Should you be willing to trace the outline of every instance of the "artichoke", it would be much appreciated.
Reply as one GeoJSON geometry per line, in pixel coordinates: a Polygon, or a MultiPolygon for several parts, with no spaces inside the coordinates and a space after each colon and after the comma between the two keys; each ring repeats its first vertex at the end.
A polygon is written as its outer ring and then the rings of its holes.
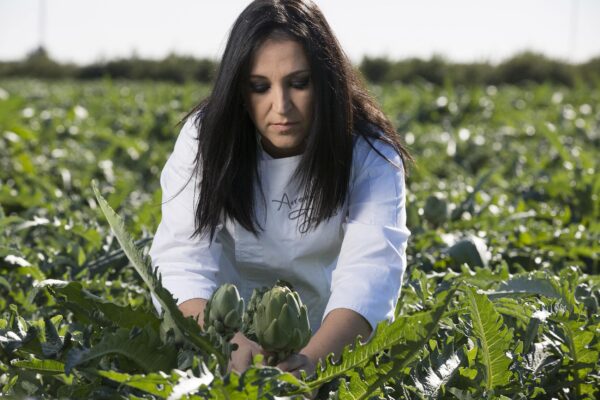
{"type": "Polygon", "coordinates": [[[441,226],[448,218],[448,206],[446,201],[444,197],[441,193],[434,193],[427,198],[425,203],[423,216],[429,223],[435,227],[441,226]]]}
{"type": "Polygon", "coordinates": [[[311,333],[306,306],[302,304],[298,293],[286,286],[276,286],[275,286],[264,294],[257,307],[254,316],[254,328],[258,342],[264,350],[274,355],[268,359],[269,364],[274,365],[283,360],[293,353],[297,352],[307,344],[311,337],[311,333]]]}
{"type": "Polygon", "coordinates": [[[470,235],[451,246],[447,251],[448,254],[455,263],[459,265],[466,263],[471,267],[479,266],[483,267],[487,267],[489,259],[489,256],[485,242],[481,238],[470,235]]]}
{"type": "Polygon", "coordinates": [[[231,284],[223,284],[213,294],[207,303],[204,313],[204,328],[208,331],[214,331],[225,339],[225,341],[229,341],[242,326],[244,311],[244,301],[241,297],[235,285],[231,284]]]}
{"type": "Polygon", "coordinates": [[[264,287],[260,289],[254,288],[252,294],[245,311],[243,323],[243,332],[246,337],[254,342],[258,342],[255,331],[253,322],[256,311],[261,300],[263,296],[269,289],[268,287],[264,287]]]}

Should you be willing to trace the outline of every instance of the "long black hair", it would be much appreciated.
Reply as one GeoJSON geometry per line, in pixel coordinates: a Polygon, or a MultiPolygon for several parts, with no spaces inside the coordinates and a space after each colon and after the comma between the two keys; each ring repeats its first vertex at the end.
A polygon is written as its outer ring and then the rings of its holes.
{"type": "Polygon", "coordinates": [[[195,173],[200,177],[194,236],[210,233],[211,241],[224,217],[234,219],[247,230],[257,235],[262,228],[256,220],[254,212],[255,188],[261,187],[257,164],[257,146],[256,129],[244,106],[244,95],[248,82],[252,56],[267,38],[284,36],[301,44],[309,62],[314,91],[313,98],[313,118],[304,153],[292,178],[299,188],[303,188],[304,207],[309,209],[306,222],[310,230],[329,218],[343,205],[348,192],[353,150],[353,135],[358,134],[364,137],[375,150],[370,140],[384,140],[397,151],[407,172],[406,165],[412,158],[389,121],[366,90],[364,84],[346,56],[318,6],[309,0],[256,0],[246,7],[234,23],[216,76],[211,95],[195,107],[185,118],[194,117],[198,132],[198,147],[195,173]]]}

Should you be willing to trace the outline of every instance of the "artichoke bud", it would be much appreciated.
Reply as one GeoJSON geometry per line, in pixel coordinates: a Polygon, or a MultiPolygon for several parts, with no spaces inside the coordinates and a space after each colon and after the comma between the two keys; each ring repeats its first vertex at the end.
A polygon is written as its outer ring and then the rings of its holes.
{"type": "Polygon", "coordinates": [[[234,284],[223,284],[213,294],[207,303],[204,314],[204,320],[207,331],[212,327],[219,335],[224,336],[228,341],[241,328],[244,311],[244,302],[234,284]]]}
{"type": "Polygon", "coordinates": [[[242,317],[236,309],[229,311],[229,313],[225,316],[225,320],[224,321],[226,326],[241,326],[242,322],[241,319],[242,317]]]}
{"type": "Polygon", "coordinates": [[[423,217],[431,224],[435,227],[437,227],[445,223],[448,218],[448,205],[444,196],[440,193],[436,192],[428,197],[425,202],[424,211],[423,217]]]}
{"type": "Polygon", "coordinates": [[[485,243],[483,239],[472,235],[469,235],[447,249],[447,253],[456,264],[459,265],[466,263],[471,267],[479,266],[484,267],[488,266],[490,256],[485,243]]]}
{"type": "Polygon", "coordinates": [[[299,295],[288,287],[284,286],[276,286],[265,293],[257,307],[254,319],[254,328],[259,344],[267,351],[279,354],[281,358],[298,351],[307,344],[311,337],[311,333],[306,306],[302,304],[299,295]]]}
{"type": "Polygon", "coordinates": [[[243,332],[246,337],[253,341],[257,342],[256,335],[254,329],[254,317],[259,304],[264,294],[268,291],[267,287],[259,289],[254,289],[245,311],[243,318],[243,332]]]}

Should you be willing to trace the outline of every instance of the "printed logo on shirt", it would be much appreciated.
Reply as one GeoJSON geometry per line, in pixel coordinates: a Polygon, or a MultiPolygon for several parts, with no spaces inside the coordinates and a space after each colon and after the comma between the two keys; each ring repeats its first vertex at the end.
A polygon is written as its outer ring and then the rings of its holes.
{"type": "MultiPolygon", "coordinates": [[[[287,208],[283,210],[288,212],[288,219],[291,221],[296,221],[297,228],[299,233],[303,234],[307,232],[309,227],[309,221],[317,220],[314,218],[307,219],[308,216],[312,208],[306,207],[305,202],[306,198],[303,196],[299,196],[291,200],[286,192],[284,192],[280,200],[275,199],[271,200],[274,203],[278,204],[278,208],[274,211],[281,212],[282,208],[287,207],[287,208]]],[[[337,216],[337,210],[333,215],[333,216],[337,216]]]]}

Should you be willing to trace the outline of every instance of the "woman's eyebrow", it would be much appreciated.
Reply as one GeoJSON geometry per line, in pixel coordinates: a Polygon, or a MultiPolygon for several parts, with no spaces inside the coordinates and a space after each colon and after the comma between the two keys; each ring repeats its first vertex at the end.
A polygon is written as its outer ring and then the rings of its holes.
{"type": "MultiPolygon", "coordinates": [[[[294,71],[283,77],[286,78],[303,73],[308,72],[310,72],[311,71],[307,69],[304,69],[300,70],[294,71]]],[[[257,78],[268,79],[267,77],[260,75],[256,74],[252,74],[251,73],[250,78],[257,78]]]]}

